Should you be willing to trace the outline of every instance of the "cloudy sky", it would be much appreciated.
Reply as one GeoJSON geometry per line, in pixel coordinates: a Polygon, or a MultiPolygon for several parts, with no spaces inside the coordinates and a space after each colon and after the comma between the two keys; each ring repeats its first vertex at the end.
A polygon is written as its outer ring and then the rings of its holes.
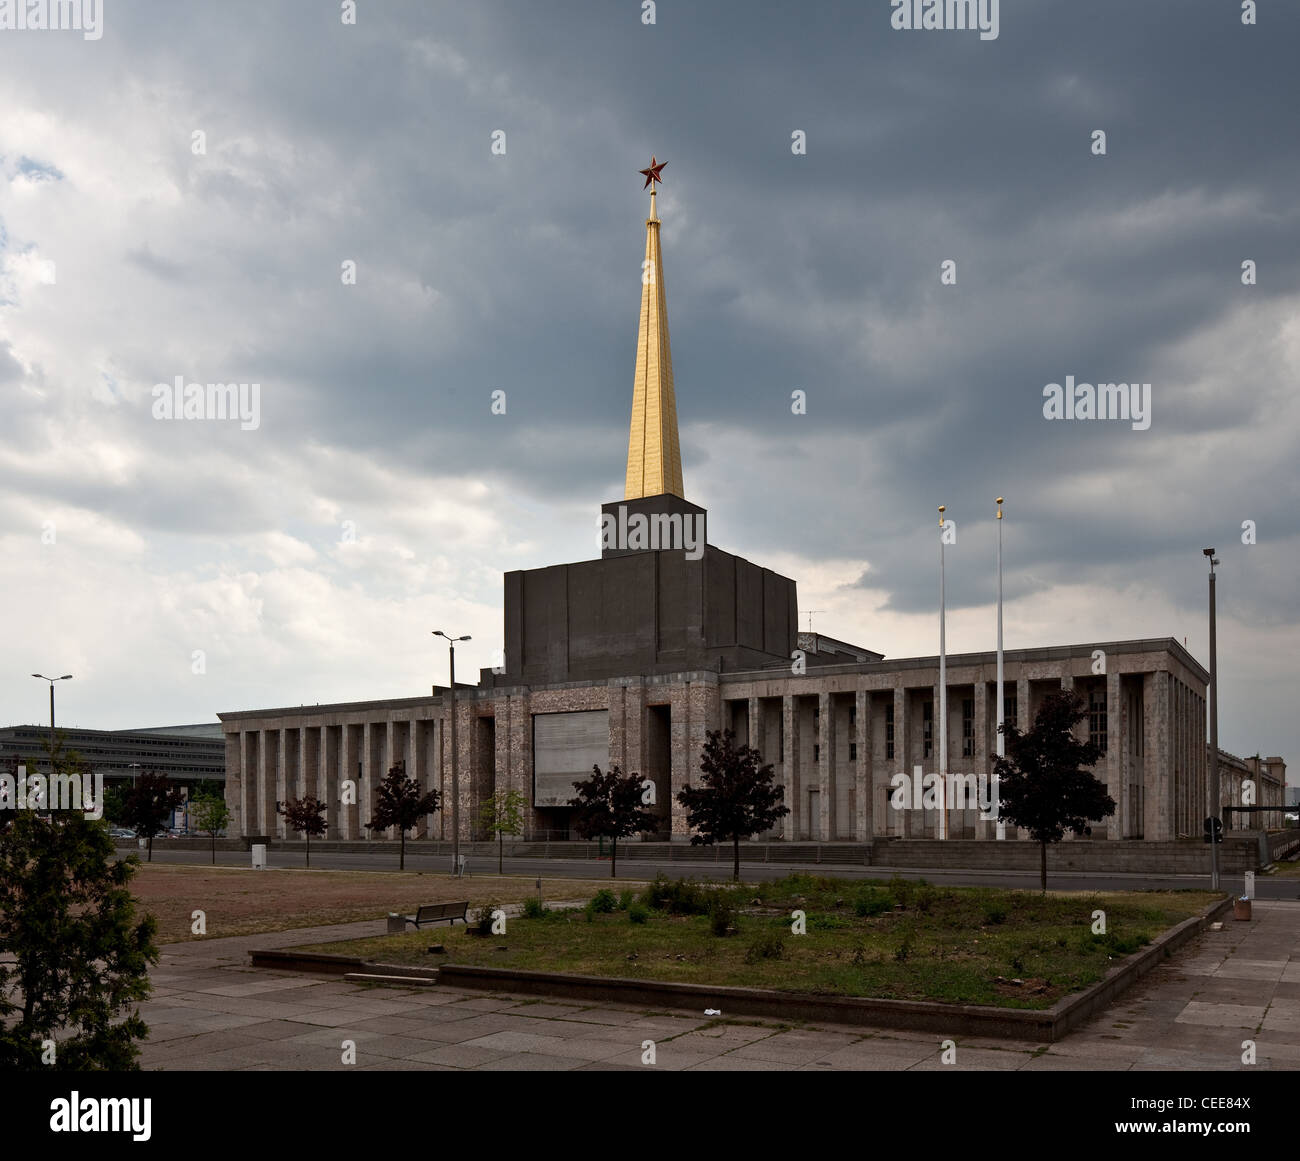
{"type": "Polygon", "coordinates": [[[75,31],[0,31],[0,576],[6,601],[3,724],[45,720],[47,692],[29,673],[75,674],[60,690],[60,721],[100,729],[214,720],[217,711],[421,694],[447,673],[431,629],[473,634],[461,674],[491,664],[502,637],[502,572],[595,556],[597,505],[622,496],[647,200],[637,169],[666,159],[660,210],[687,496],[708,508],[713,542],[798,579],[803,623],[899,658],[937,651],[936,505],[946,502],[959,534],[948,554],[949,650],[994,647],[994,497],[1005,495],[1007,648],[1171,636],[1207,662],[1205,545],[1219,548],[1221,740],[1226,750],[1300,758],[1300,525],[1297,477],[1300,272],[1299,5],[1261,0],[1258,26],[1243,26],[1236,0],[1002,0],[996,39],[961,30],[895,31],[888,0],[793,3],[661,0],[652,16],[639,0],[443,3],[360,0],[352,25],[334,1],[194,4],[107,1],[99,40],[75,31]],[[1150,423],[1044,419],[1043,387],[1075,381],[1151,383],[1150,423]],[[260,421],[155,419],[154,386],[182,381],[260,383],[260,421]]]}

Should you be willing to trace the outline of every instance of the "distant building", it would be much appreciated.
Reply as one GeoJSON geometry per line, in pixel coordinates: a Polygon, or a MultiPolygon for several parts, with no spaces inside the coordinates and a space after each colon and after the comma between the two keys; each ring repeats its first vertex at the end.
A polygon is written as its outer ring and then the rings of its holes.
{"type": "MultiPolygon", "coordinates": [[[[103,774],[106,785],[128,782],[143,769],[165,773],[181,785],[190,786],[201,780],[225,782],[225,747],[219,723],[113,731],[56,727],[56,740],[66,750],[76,751],[90,766],[93,773],[103,774]]],[[[19,725],[0,728],[0,762],[13,758],[26,763],[31,773],[50,774],[48,725],[19,725]]]]}

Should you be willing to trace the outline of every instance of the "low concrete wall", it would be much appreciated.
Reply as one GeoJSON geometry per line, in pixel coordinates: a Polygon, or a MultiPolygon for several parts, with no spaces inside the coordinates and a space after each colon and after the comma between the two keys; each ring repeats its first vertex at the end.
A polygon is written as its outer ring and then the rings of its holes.
{"type": "MultiPolygon", "coordinates": [[[[847,843],[757,842],[741,843],[741,863],[969,870],[1013,870],[1037,873],[1039,866],[1039,845],[1028,841],[951,840],[878,838],[870,844],[847,843]]],[[[1165,842],[1097,839],[1066,841],[1048,846],[1048,874],[1070,871],[1109,873],[1209,875],[1209,845],[1193,839],[1165,842]]],[[[618,862],[634,874],[637,864],[649,861],[713,864],[721,868],[729,866],[733,855],[730,846],[695,846],[679,842],[623,842],[618,846],[618,862]]],[[[505,843],[505,856],[608,862],[609,846],[578,841],[532,842],[505,843]]],[[[1234,874],[1261,868],[1260,832],[1232,832],[1219,846],[1221,871],[1234,874]]],[[[365,841],[312,840],[311,850],[326,853],[367,853],[397,859],[397,844],[391,840],[365,841]]],[[[405,846],[409,855],[452,858],[450,841],[409,840],[405,846]]],[[[1300,846],[1300,828],[1267,836],[1273,860],[1300,846]]],[[[492,842],[462,842],[461,853],[475,857],[496,857],[497,845],[492,842]]],[[[269,840],[271,850],[304,852],[305,844],[300,840],[269,840]]],[[[219,840],[218,849],[242,849],[243,840],[219,840]]],[[[186,846],[199,840],[161,840],[186,846]]]]}

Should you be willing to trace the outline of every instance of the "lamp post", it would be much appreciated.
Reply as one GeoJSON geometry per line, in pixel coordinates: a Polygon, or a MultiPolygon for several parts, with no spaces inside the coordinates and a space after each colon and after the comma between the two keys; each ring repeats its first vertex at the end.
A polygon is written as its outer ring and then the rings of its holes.
{"type": "Polygon", "coordinates": [[[440,630],[435,630],[432,634],[445,638],[449,644],[450,735],[452,784],[453,858],[453,874],[459,870],[459,791],[456,734],[455,676],[454,665],[454,647],[456,642],[472,640],[469,635],[452,637],[440,630]]]}
{"type": "Polygon", "coordinates": [[[1215,823],[1221,817],[1218,751],[1217,674],[1216,579],[1214,568],[1220,562],[1214,557],[1215,548],[1205,548],[1202,554],[1209,559],[1209,648],[1210,670],[1210,729],[1209,782],[1211,877],[1211,888],[1216,890],[1220,887],[1215,823]]]}
{"type": "Polygon", "coordinates": [[[55,703],[54,682],[71,679],[73,675],[64,675],[54,678],[39,674],[31,674],[36,678],[49,682],[50,708],[50,758],[51,776],[54,772],[55,732],[55,703]]]}
{"type": "MultiPolygon", "coordinates": [[[[996,662],[997,698],[997,727],[996,752],[999,757],[1005,757],[1005,738],[1003,732],[1005,721],[1003,627],[1002,558],[1002,540],[1003,498],[998,496],[996,513],[998,534],[997,551],[997,658],[996,662]]],[[[1004,841],[1006,832],[1005,824],[999,816],[995,824],[996,839],[1004,841]]],[[[995,793],[992,797],[994,802],[1000,802],[999,796],[995,793]]]]}
{"type": "Polygon", "coordinates": [[[938,823],[938,839],[947,840],[948,806],[946,793],[947,787],[947,718],[945,612],[945,569],[944,548],[945,540],[944,521],[945,505],[939,505],[940,551],[939,672],[938,733],[939,759],[939,780],[941,808],[938,823]]]}

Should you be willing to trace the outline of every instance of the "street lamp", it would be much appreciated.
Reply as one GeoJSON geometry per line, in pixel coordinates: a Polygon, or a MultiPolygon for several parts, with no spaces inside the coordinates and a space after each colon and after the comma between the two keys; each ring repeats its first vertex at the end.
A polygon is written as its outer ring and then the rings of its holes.
{"type": "Polygon", "coordinates": [[[459,870],[459,792],[456,738],[456,722],[454,648],[456,642],[472,640],[469,635],[452,637],[440,630],[436,630],[432,633],[443,638],[449,642],[449,670],[451,747],[453,842],[453,873],[459,870]]]}
{"type": "Polygon", "coordinates": [[[32,674],[33,677],[49,682],[50,704],[50,754],[51,774],[54,774],[55,730],[55,702],[54,683],[57,681],[73,679],[71,674],[53,678],[38,674],[32,674]]]}
{"type": "Polygon", "coordinates": [[[1210,740],[1209,773],[1211,877],[1211,889],[1219,889],[1219,873],[1215,825],[1221,816],[1218,752],[1217,671],[1216,580],[1214,568],[1220,562],[1214,557],[1215,548],[1207,548],[1202,550],[1204,556],[1209,559],[1209,628],[1210,690],[1210,740]]]}

